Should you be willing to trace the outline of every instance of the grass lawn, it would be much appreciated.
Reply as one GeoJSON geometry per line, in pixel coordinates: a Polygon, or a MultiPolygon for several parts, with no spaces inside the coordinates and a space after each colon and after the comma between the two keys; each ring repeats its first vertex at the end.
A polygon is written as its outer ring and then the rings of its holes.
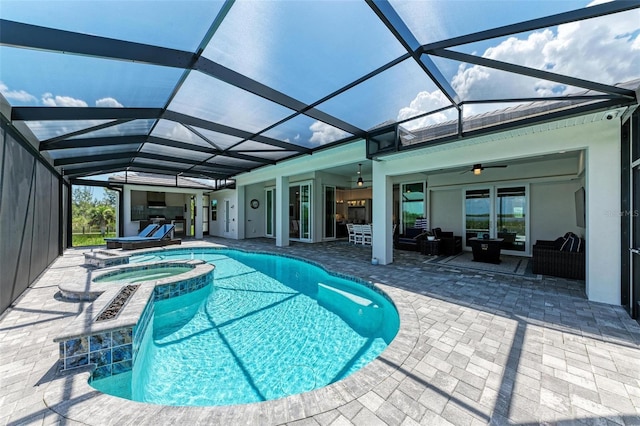
{"type": "Polygon", "coordinates": [[[107,246],[103,238],[111,238],[115,237],[115,232],[106,233],[103,237],[100,233],[82,234],[72,234],[72,245],[75,247],[90,246],[103,245],[107,246]]]}

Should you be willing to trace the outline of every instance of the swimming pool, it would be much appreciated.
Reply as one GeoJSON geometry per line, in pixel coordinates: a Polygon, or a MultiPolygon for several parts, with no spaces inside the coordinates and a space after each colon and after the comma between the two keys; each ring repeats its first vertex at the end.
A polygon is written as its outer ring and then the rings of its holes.
{"type": "Polygon", "coordinates": [[[167,405],[224,405],[248,403],[274,399],[319,388],[344,378],[361,368],[379,355],[393,339],[399,328],[398,312],[388,298],[363,283],[335,276],[310,263],[280,256],[250,253],[227,249],[178,249],[131,257],[131,263],[185,259],[201,259],[215,265],[214,282],[204,288],[181,296],[155,302],[153,315],[131,372],[92,381],[92,386],[106,393],[138,401],[167,405]]]}

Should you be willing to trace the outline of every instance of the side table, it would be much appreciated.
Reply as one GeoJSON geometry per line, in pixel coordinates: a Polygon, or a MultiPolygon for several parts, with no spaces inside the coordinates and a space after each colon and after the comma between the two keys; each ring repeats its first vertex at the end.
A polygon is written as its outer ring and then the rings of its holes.
{"type": "Polygon", "coordinates": [[[426,240],[428,239],[423,239],[421,243],[421,253],[424,255],[439,255],[440,253],[440,240],[438,239],[432,241],[426,240]]]}

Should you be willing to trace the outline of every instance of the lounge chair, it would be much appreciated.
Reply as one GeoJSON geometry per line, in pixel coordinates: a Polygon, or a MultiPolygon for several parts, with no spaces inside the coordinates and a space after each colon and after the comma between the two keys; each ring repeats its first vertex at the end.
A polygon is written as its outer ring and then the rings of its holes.
{"type": "Polygon", "coordinates": [[[105,238],[107,249],[114,249],[122,247],[122,242],[132,241],[131,240],[143,238],[151,236],[159,227],[158,225],[154,224],[149,224],[141,231],[135,236],[123,237],[109,238],[105,238]]]}
{"type": "Polygon", "coordinates": [[[181,244],[181,239],[172,239],[171,234],[174,228],[174,224],[166,224],[157,229],[150,237],[140,238],[135,239],[135,238],[122,242],[122,250],[130,250],[154,247],[159,247],[174,244],[181,244]]]}

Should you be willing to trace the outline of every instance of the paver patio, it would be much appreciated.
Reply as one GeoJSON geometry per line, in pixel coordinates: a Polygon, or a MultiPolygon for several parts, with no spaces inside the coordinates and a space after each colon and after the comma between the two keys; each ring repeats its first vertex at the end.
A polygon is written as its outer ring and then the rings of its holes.
{"type": "Polygon", "coordinates": [[[275,247],[273,240],[261,239],[239,241],[208,237],[205,241],[185,241],[183,247],[217,244],[231,247],[284,253],[313,260],[330,269],[372,281],[392,297],[401,314],[401,329],[396,339],[376,361],[344,380],[323,389],[275,401],[230,407],[167,407],[131,402],[99,393],[87,385],[88,370],[58,373],[58,344],[52,340],[89,303],[63,301],[58,295],[58,284],[64,280],[85,280],[90,270],[81,266],[85,249],[68,249],[0,318],[0,423],[13,425],[30,424],[156,424],[204,424],[379,425],[582,424],[640,425],[640,327],[621,307],[589,302],[584,295],[584,282],[550,278],[536,278],[457,269],[427,262],[419,253],[395,251],[395,264],[384,266],[370,265],[371,249],[338,242],[314,244],[295,243],[285,248],[275,247]]]}

